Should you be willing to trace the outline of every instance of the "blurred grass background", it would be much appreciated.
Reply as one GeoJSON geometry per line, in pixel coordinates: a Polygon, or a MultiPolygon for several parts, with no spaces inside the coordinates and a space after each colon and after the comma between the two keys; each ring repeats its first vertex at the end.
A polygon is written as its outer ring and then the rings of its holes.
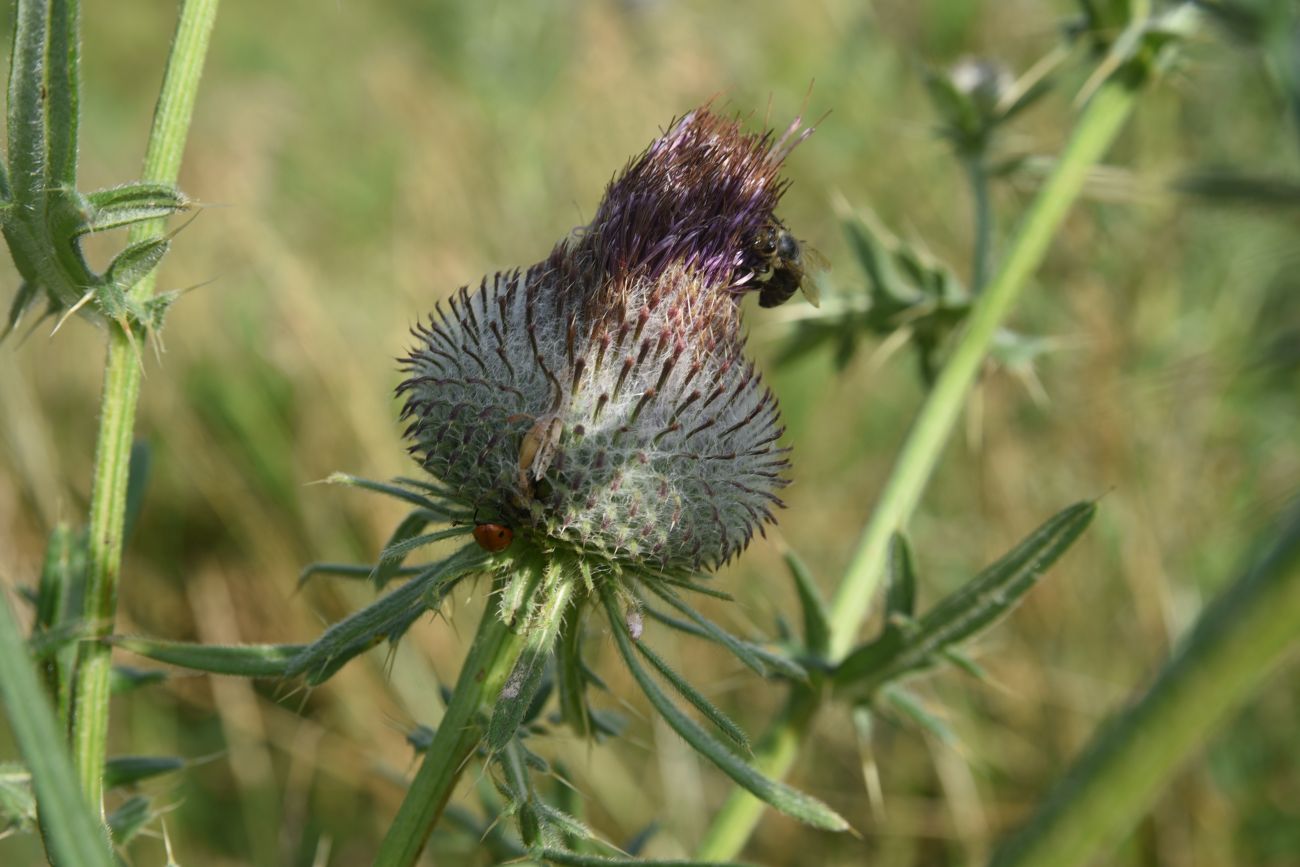
{"type": "MultiPolygon", "coordinates": [[[[783,218],[830,259],[835,292],[861,292],[862,279],[841,237],[833,197],[873,209],[900,234],[968,275],[972,224],[963,173],[936,132],[921,72],[974,53],[1023,71],[1053,47],[1075,7],[1067,2],[815,2],[760,6],[652,1],[228,3],[218,20],[181,183],[205,208],[165,262],[160,287],[199,285],[170,314],[162,365],[149,357],[138,434],[152,446],[152,480],[125,562],[118,631],[211,642],[305,642],[369,596],[365,587],[320,579],[295,596],[296,574],[310,560],[373,560],[401,508],[357,491],[309,485],[339,469],[378,479],[409,471],[391,396],[408,327],[438,299],[489,271],[537,261],[561,235],[589,219],[606,181],[674,117],[707,99],[782,127],[810,94],[808,114],[832,113],[790,159],[783,218]]],[[[1070,500],[1104,495],[1098,523],[1021,609],[979,646],[991,684],[946,671],[918,688],[958,738],[948,746],[906,725],[883,724],[876,739],[884,804],[867,798],[847,711],[825,712],[793,780],[851,818],[863,839],[817,833],[769,812],[746,856],[768,864],[973,864],[1035,801],[1103,719],[1141,685],[1299,484],[1300,229],[1295,214],[1214,207],[1174,196],[1168,182],[1210,166],[1295,175],[1296,131],[1257,56],[1221,41],[1196,45],[1141,107],[1105,172],[1098,173],[1013,322],[1017,330],[1054,337],[1061,347],[1038,362],[1045,401],[1003,372],[986,377],[913,526],[925,604],[958,584],[1070,500]]],[[[266,683],[181,675],[115,702],[110,753],[178,754],[197,760],[186,772],[151,784],[181,865],[365,865],[395,808],[413,758],[402,732],[439,718],[438,681],[454,676],[481,600],[458,593],[452,617],[421,623],[386,668],[381,648],[307,696],[266,683]]],[[[751,347],[781,400],[796,463],[778,535],[801,552],[829,593],[922,395],[911,358],[860,352],[842,374],[824,352],[779,369],[772,363],[802,301],[776,312],[750,310],[751,347]]],[[[1111,863],[1130,865],[1300,864],[1300,688],[1292,665],[1183,772],[1111,863]]],[[[84,521],[102,365],[102,337],[77,320],[51,341],[44,330],[0,348],[0,573],[6,587],[34,584],[46,534],[57,520],[84,521]]],[[[657,822],[648,854],[687,855],[728,789],[726,780],[645,714],[601,635],[592,635],[602,671],[634,720],[626,740],[601,746],[555,737],[540,749],[564,763],[596,828],[618,843],[657,822]]],[[[84,8],[83,188],[128,181],[139,165],[175,12],[171,3],[124,0],[84,8]]],[[[782,696],[709,646],[685,643],[649,625],[647,635],[726,711],[757,736],[782,696]]],[[[718,579],[742,603],[711,610],[734,628],[772,633],[775,616],[795,616],[778,543],[760,541],[718,579]]],[[[1063,140],[1088,63],[1074,63],[1051,96],[1012,125],[1002,151],[1050,157],[1063,140]]],[[[994,189],[1000,234],[1010,230],[1034,189],[1032,170],[994,189]]],[[[446,837],[429,851],[433,864],[485,863],[469,838],[446,837]]],[[[0,839],[0,864],[37,863],[32,838],[0,839]]],[[[163,864],[161,841],[133,843],[134,864],[163,864]]],[[[7,267],[0,296],[7,305],[17,278],[7,267]]]]}

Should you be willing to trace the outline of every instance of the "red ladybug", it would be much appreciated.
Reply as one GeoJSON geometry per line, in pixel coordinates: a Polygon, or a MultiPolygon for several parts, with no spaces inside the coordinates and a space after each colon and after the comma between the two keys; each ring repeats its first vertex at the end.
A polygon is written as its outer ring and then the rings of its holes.
{"type": "Polygon", "coordinates": [[[513,540],[513,532],[511,528],[498,523],[482,523],[475,526],[472,534],[476,542],[485,550],[494,553],[501,552],[510,546],[513,540]]]}

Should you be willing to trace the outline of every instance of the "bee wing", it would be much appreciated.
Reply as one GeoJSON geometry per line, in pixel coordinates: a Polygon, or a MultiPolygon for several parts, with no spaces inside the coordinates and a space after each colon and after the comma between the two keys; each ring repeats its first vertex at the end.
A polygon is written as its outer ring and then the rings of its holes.
{"type": "Polygon", "coordinates": [[[829,259],[817,249],[805,244],[801,249],[801,253],[805,261],[806,266],[805,270],[816,271],[827,271],[831,270],[831,263],[829,259]]]}
{"type": "Polygon", "coordinates": [[[801,250],[805,273],[800,283],[800,287],[807,301],[815,308],[819,308],[821,297],[820,287],[816,279],[816,272],[820,272],[830,270],[831,263],[821,252],[805,244],[801,250]]]}

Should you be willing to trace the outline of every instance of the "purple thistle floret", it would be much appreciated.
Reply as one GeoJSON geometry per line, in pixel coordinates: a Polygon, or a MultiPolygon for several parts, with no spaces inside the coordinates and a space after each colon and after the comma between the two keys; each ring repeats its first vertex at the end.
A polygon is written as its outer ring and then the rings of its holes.
{"type": "Polygon", "coordinates": [[[677,571],[714,567],[740,552],[773,515],[787,462],[777,404],[744,354],[738,299],[762,266],[750,252],[754,234],[771,224],[785,184],[777,175],[783,158],[802,137],[797,123],[778,141],[770,134],[745,134],[738,123],[700,108],[676,123],[610,184],[591,224],[557,245],[547,259],[527,269],[486,277],[475,292],[464,288],[414,331],[419,343],[403,362],[408,377],[399,387],[414,455],[484,520],[499,521],[542,546],[559,546],[614,566],[677,571]]]}

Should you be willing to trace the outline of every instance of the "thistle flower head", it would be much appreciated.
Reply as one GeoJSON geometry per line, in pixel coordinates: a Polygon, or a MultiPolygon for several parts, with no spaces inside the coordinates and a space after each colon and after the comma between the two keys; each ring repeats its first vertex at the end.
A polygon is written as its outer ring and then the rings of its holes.
{"type": "Polygon", "coordinates": [[[562,241],[537,265],[485,278],[476,289],[463,288],[418,327],[401,387],[412,452],[436,480],[404,480],[400,486],[368,484],[415,505],[375,569],[376,580],[392,575],[408,551],[466,528],[415,536],[430,520],[474,518],[473,541],[444,562],[419,567],[409,582],[352,619],[321,647],[345,647],[317,663],[326,671],[378,634],[395,641],[424,608],[435,606],[460,580],[486,571],[492,575],[491,609],[483,624],[503,624],[514,635],[514,658],[487,712],[482,743],[528,847],[571,838],[574,826],[536,800],[536,789],[518,774],[523,735],[546,725],[541,715],[553,671],[561,722],[579,734],[612,733],[607,715],[588,704],[589,687],[603,688],[581,660],[583,616],[602,611],[622,658],[651,703],[694,748],[758,797],[798,818],[837,831],[848,825],[824,804],[763,776],[737,756],[750,748],[743,732],[645,646],[642,615],[694,636],[716,641],[758,673],[807,678],[799,663],[732,636],[694,610],[680,590],[714,593],[690,575],[736,556],[772,516],[787,463],[776,401],[745,356],[739,300],[747,289],[769,286],[773,275],[781,161],[802,135],[796,122],[783,137],[744,133],[739,123],[700,109],[677,122],[610,183],[591,223],[562,241]],[[728,747],[675,706],[641,663],[641,656],[732,744],[728,747]],[[662,604],[688,619],[666,615],[662,604]]]}
{"type": "Polygon", "coordinates": [[[785,185],[777,173],[799,126],[782,137],[745,133],[739,124],[701,108],[677,122],[610,183],[591,223],[560,243],[538,265],[485,278],[476,290],[463,289],[415,330],[418,343],[404,362],[408,377],[400,387],[412,450],[426,469],[474,510],[549,548],[561,547],[608,564],[674,571],[713,567],[740,552],[771,517],[786,464],[776,401],[744,354],[738,298],[762,267],[752,250],[754,236],[771,223],[785,185]]]}

